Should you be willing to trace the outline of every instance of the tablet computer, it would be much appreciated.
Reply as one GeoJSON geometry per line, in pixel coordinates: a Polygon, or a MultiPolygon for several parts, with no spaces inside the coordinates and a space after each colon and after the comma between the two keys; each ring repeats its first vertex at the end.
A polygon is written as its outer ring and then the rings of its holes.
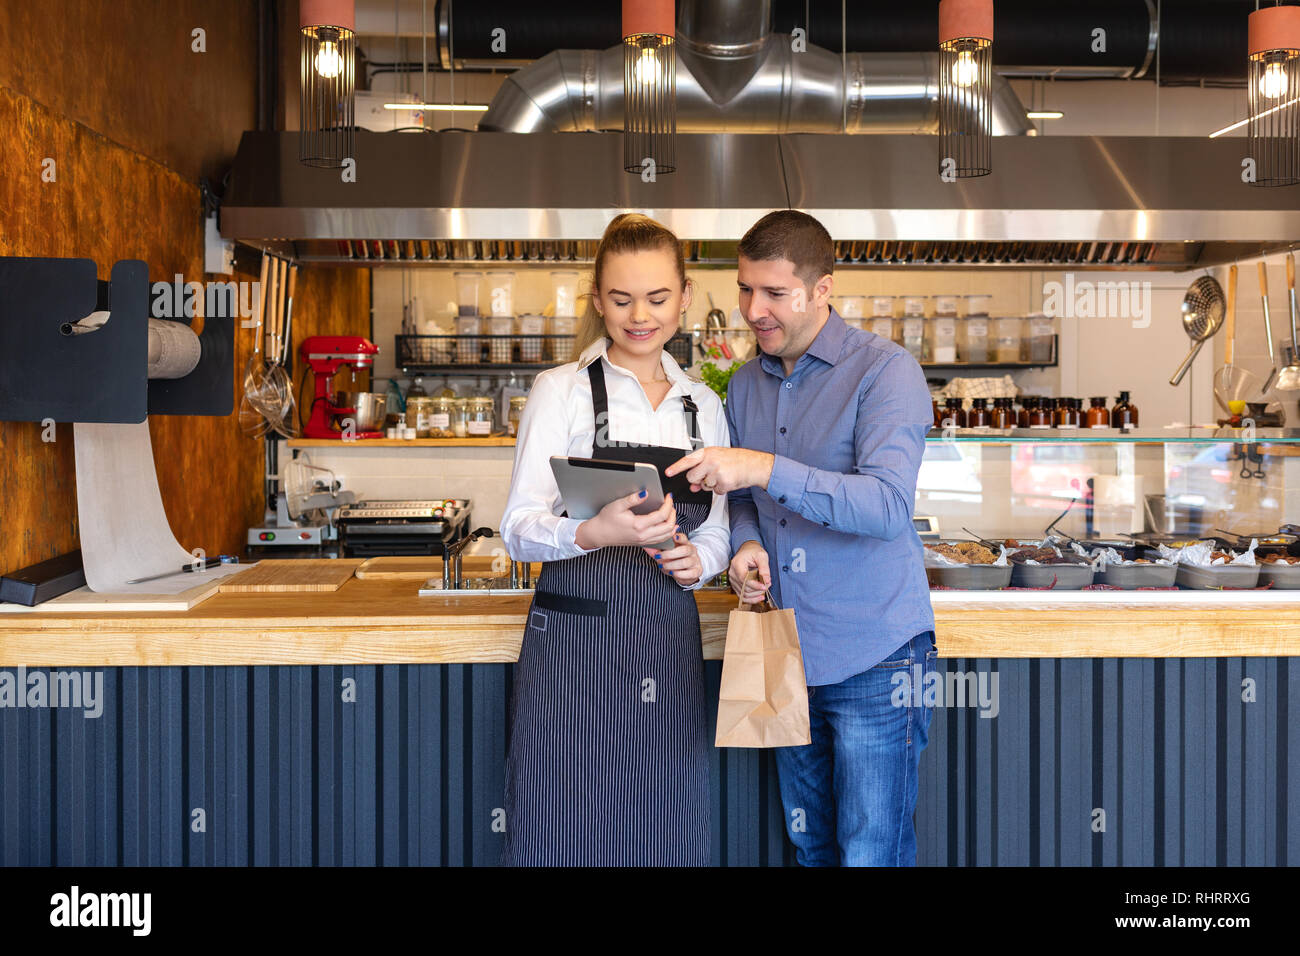
{"type": "MultiPolygon", "coordinates": [[[[550,462],[568,517],[583,519],[592,518],[611,501],[645,490],[647,498],[631,510],[640,515],[652,512],[663,504],[664,494],[658,469],[653,464],[590,458],[551,456],[550,462]]],[[[675,543],[671,538],[654,546],[662,550],[674,547],[675,543]]]]}

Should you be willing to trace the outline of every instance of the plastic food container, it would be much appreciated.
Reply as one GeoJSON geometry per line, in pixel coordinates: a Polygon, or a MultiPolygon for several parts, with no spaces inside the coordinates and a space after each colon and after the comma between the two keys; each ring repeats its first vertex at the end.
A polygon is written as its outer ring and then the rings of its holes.
{"type": "Polygon", "coordinates": [[[1291,565],[1276,563],[1264,563],[1259,565],[1259,572],[1258,585],[1263,586],[1271,583],[1272,588],[1286,590],[1300,590],[1300,564],[1291,565]]]}
{"type": "Polygon", "coordinates": [[[905,296],[903,299],[903,312],[904,316],[914,316],[919,317],[925,315],[928,298],[927,296],[905,296]]]}
{"type": "Polygon", "coordinates": [[[958,316],[958,305],[960,297],[956,295],[936,295],[933,300],[934,304],[934,315],[939,316],[958,316]]]}
{"type": "Polygon", "coordinates": [[[992,305],[992,296],[988,294],[973,294],[965,297],[966,303],[966,315],[973,315],[988,316],[992,305]]]}
{"type": "Polygon", "coordinates": [[[1094,571],[1092,565],[1082,564],[1013,564],[1011,583],[1013,587],[1038,588],[1051,588],[1055,590],[1078,590],[1093,583],[1094,571]]]}
{"type": "Polygon", "coordinates": [[[957,318],[936,316],[927,320],[927,343],[930,363],[949,364],[957,362],[957,318]]]}
{"type": "Polygon", "coordinates": [[[1184,564],[1179,564],[1177,568],[1176,583],[1181,587],[1192,589],[1215,589],[1228,588],[1247,589],[1256,587],[1259,583],[1260,569],[1259,565],[1226,565],[1203,567],[1184,564]]]}
{"type": "Polygon", "coordinates": [[[846,295],[838,297],[837,310],[843,319],[854,318],[861,319],[864,314],[865,296],[857,295],[846,295]]]}
{"type": "Polygon", "coordinates": [[[894,328],[895,320],[891,317],[877,316],[865,320],[868,330],[881,337],[892,341],[894,337],[894,328]]]}
{"type": "Polygon", "coordinates": [[[496,364],[508,364],[512,361],[514,341],[513,336],[515,321],[510,315],[504,316],[494,316],[487,320],[490,337],[488,341],[490,362],[496,364]]]}
{"type": "Polygon", "coordinates": [[[980,316],[972,316],[959,320],[957,348],[957,361],[975,364],[987,363],[990,357],[989,318],[980,316]]]}
{"type": "Polygon", "coordinates": [[[1097,573],[1095,583],[1128,590],[1143,588],[1168,588],[1174,586],[1178,570],[1178,565],[1135,564],[1119,565],[1112,564],[1097,573]]]}
{"type": "Polygon", "coordinates": [[[564,317],[576,317],[579,279],[579,273],[575,271],[555,271],[550,274],[553,285],[555,304],[554,315],[564,317]]]}
{"type": "Polygon", "coordinates": [[[895,313],[895,297],[886,295],[884,296],[875,296],[871,297],[871,313],[873,317],[893,317],[895,313]]]}
{"type": "Polygon", "coordinates": [[[924,334],[924,327],[925,319],[918,317],[904,317],[898,321],[897,325],[899,337],[898,342],[919,362],[923,361],[925,349],[924,334]]]}
{"type": "Polygon", "coordinates": [[[1053,343],[1054,327],[1052,319],[1044,316],[1029,316],[1028,325],[1028,361],[1036,363],[1046,363],[1051,361],[1053,357],[1053,343]]]}
{"type": "Polygon", "coordinates": [[[965,565],[949,567],[928,567],[926,571],[930,585],[966,590],[991,590],[1005,588],[1010,584],[1013,570],[1011,566],[979,565],[965,565]]]}
{"type": "Polygon", "coordinates": [[[515,273],[511,271],[494,271],[489,273],[488,290],[488,308],[492,316],[497,317],[514,316],[514,296],[515,273]]]}
{"type": "MultiPolygon", "coordinates": [[[[992,350],[996,361],[1000,363],[1010,363],[1022,361],[1022,350],[1023,320],[1019,318],[998,318],[993,321],[993,345],[992,350]]],[[[1043,361],[1050,361],[1050,339],[1049,342],[1049,354],[1043,361]]]]}
{"type": "Polygon", "coordinates": [[[456,328],[457,336],[456,345],[457,363],[462,364],[478,364],[481,360],[481,342],[482,320],[478,315],[461,315],[456,320],[456,328]]]}
{"type": "Polygon", "coordinates": [[[573,336],[575,332],[576,319],[569,317],[562,317],[556,316],[551,319],[551,334],[557,336],[567,336],[567,338],[559,338],[551,339],[551,360],[561,363],[566,363],[573,360],[574,344],[573,336]]]}
{"type": "Polygon", "coordinates": [[[479,297],[483,273],[476,271],[459,271],[454,273],[454,278],[457,290],[458,316],[477,316],[481,314],[479,297]]]}
{"type": "Polygon", "coordinates": [[[544,361],[544,339],[538,338],[530,338],[526,336],[539,336],[545,334],[545,318],[540,315],[523,315],[518,318],[518,326],[520,353],[520,362],[538,365],[544,361]]]}

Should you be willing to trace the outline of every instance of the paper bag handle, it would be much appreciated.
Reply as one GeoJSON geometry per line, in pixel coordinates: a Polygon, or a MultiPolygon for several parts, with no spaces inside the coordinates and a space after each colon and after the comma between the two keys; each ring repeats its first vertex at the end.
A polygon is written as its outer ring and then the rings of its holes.
{"type": "MultiPolygon", "coordinates": [[[[768,610],[778,609],[777,604],[771,595],[770,588],[765,591],[766,596],[763,600],[752,605],[747,605],[742,601],[738,594],[738,610],[750,609],[754,610],[758,610],[761,605],[767,605],[768,610]]],[[[756,577],[757,573],[756,569],[750,569],[742,582],[741,595],[750,581],[756,577]]]]}

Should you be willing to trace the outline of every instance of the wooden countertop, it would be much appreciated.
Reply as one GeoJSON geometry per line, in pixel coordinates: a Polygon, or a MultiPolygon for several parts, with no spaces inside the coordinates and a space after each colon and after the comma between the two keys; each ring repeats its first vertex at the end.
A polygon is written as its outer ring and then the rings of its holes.
{"type": "MultiPolygon", "coordinates": [[[[16,612],[0,616],[0,666],[135,666],[509,662],[517,658],[529,603],[529,596],[490,596],[472,593],[420,597],[418,580],[385,577],[353,578],[333,592],[218,593],[189,611],[141,612],[16,612]]],[[[1300,655],[1300,592],[1069,592],[1048,596],[1041,592],[984,593],[932,592],[940,654],[944,657],[1179,657],[1300,655]]],[[[704,658],[721,659],[728,615],[736,605],[731,592],[707,591],[695,595],[701,613],[704,658]]]]}

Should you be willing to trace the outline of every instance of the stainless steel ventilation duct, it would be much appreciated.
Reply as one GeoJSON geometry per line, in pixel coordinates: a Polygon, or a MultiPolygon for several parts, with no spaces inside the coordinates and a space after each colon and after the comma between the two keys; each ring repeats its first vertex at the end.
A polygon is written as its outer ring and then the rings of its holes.
{"type": "MultiPolygon", "coordinates": [[[[790,34],[770,33],[770,0],[685,0],[679,5],[677,56],[677,124],[680,132],[871,133],[934,133],[938,122],[938,53],[849,53],[846,57],[812,44],[798,51],[790,34]]],[[[621,130],[623,125],[623,54],[621,45],[604,50],[557,50],[508,76],[479,123],[480,130],[522,133],[621,130]]],[[[1033,127],[1008,81],[995,76],[994,135],[1033,135],[1033,127]]]]}

